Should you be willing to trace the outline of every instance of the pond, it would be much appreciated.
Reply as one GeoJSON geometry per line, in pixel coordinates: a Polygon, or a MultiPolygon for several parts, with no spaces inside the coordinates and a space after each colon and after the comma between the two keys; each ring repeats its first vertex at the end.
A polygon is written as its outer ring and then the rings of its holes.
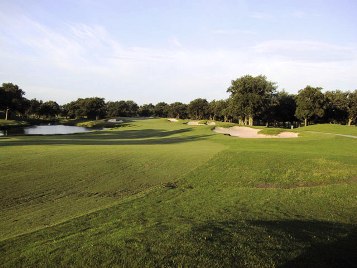
{"type": "MultiPolygon", "coordinates": [[[[0,136],[4,136],[25,135],[48,135],[67,134],[71,134],[89,132],[94,130],[95,129],[90,128],[80,127],[76,126],[56,125],[38,125],[36,126],[22,127],[7,129],[9,130],[0,130],[0,136]]],[[[100,129],[96,129],[95,130],[99,130],[100,129]]]]}

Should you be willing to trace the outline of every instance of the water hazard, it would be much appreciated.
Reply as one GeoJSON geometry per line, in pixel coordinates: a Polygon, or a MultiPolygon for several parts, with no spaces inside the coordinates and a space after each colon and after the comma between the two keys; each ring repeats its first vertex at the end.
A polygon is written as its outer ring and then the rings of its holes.
{"type": "Polygon", "coordinates": [[[89,132],[94,130],[90,128],[88,128],[75,126],[55,125],[40,125],[36,126],[22,127],[17,128],[13,128],[6,130],[0,130],[0,136],[4,136],[25,135],[50,135],[67,134],[71,134],[89,132]]]}

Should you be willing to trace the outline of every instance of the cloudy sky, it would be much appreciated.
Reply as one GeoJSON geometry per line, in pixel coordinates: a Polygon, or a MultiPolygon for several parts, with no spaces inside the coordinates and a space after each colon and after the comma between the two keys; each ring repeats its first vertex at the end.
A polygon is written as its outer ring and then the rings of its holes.
{"type": "Polygon", "coordinates": [[[265,74],[269,80],[277,82],[279,88],[294,93],[307,85],[320,86],[327,90],[352,90],[357,88],[357,0],[250,0],[220,1],[132,0],[128,1],[66,0],[0,0],[0,83],[11,82],[19,85],[26,93],[26,97],[57,101],[62,104],[80,97],[100,96],[108,100],[132,99],[139,103],[180,101],[187,102],[195,98],[220,99],[228,97],[226,90],[232,80],[246,74],[265,74]]]}

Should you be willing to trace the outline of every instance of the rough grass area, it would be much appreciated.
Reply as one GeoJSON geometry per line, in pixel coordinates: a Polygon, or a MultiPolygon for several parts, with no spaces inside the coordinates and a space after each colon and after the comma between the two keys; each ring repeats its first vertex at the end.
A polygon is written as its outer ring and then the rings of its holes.
{"type": "Polygon", "coordinates": [[[138,120],[130,119],[125,126],[114,130],[66,136],[0,138],[0,262],[2,267],[46,267],[51,266],[74,267],[185,267],[289,267],[293,266],[352,267],[357,263],[355,251],[357,244],[357,159],[357,140],[345,137],[306,132],[296,139],[238,139],[213,133],[210,126],[194,127],[158,119],[138,120]]]}

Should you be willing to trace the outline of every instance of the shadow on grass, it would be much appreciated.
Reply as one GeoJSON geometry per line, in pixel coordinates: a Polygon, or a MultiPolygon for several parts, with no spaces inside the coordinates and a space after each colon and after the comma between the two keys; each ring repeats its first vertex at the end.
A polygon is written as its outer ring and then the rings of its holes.
{"type": "Polygon", "coordinates": [[[221,259],[222,266],[238,267],[242,266],[246,266],[247,262],[256,266],[301,267],[356,267],[357,261],[357,228],[355,225],[316,221],[284,220],[286,221],[251,221],[237,222],[233,221],[219,222],[209,222],[203,225],[197,226],[193,229],[191,235],[196,237],[198,244],[205,244],[198,247],[205,248],[210,254],[210,258],[217,259],[221,259]],[[224,252],[219,248],[225,248],[224,252]]]}
{"type": "Polygon", "coordinates": [[[148,216],[138,217],[134,216],[127,221],[120,218],[117,207],[112,207],[77,218],[61,224],[6,240],[0,242],[0,260],[9,267],[15,267],[27,262],[28,267],[47,266],[56,262],[59,266],[84,266],[98,267],[102,266],[153,267],[312,267],[356,267],[357,259],[357,230],[356,225],[316,221],[285,220],[281,221],[269,221],[259,220],[253,221],[243,220],[195,222],[188,218],[172,218],[173,222],[158,221],[153,225],[148,216]],[[124,233],[127,227],[131,230],[132,226],[140,227],[140,231],[126,236],[117,236],[117,232],[124,233]],[[106,230],[96,230],[103,222],[117,222],[106,230]],[[185,230],[178,231],[177,226],[181,223],[189,224],[191,228],[185,230]],[[31,251],[24,251],[23,248],[31,248],[31,251]]]}
{"type": "Polygon", "coordinates": [[[20,136],[12,137],[15,139],[0,138],[0,146],[44,145],[137,145],[168,144],[179,143],[202,140],[212,135],[182,135],[191,131],[191,127],[186,129],[181,129],[168,131],[164,130],[154,129],[129,130],[109,131],[99,131],[90,133],[86,133],[66,135],[42,135],[20,136]]]}

